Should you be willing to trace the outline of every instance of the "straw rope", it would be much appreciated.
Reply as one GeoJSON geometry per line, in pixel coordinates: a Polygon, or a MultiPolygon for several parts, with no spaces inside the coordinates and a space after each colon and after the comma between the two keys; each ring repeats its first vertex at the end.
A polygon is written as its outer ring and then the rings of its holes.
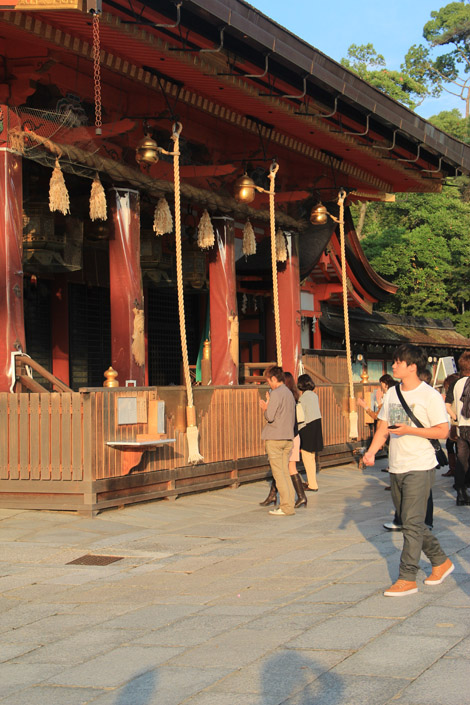
{"type": "MultiPolygon", "coordinates": [[[[143,173],[139,170],[123,163],[82,149],[76,146],[63,143],[59,144],[28,131],[22,132],[17,129],[15,133],[18,139],[22,137],[36,142],[53,154],[62,157],[62,170],[74,172],[73,165],[89,168],[94,174],[97,170],[117,182],[125,182],[129,185],[144,191],[158,198],[166,194],[173,194],[175,189],[174,183],[154,178],[143,173]],[[68,167],[65,159],[70,163],[68,167]]],[[[233,197],[223,195],[217,192],[196,187],[183,182],[180,186],[181,196],[188,200],[206,207],[212,212],[218,210],[224,213],[230,214],[244,220],[248,217],[260,222],[270,222],[270,211],[256,209],[246,205],[238,203],[233,197]]],[[[310,226],[306,220],[297,220],[280,211],[277,215],[277,223],[286,230],[292,229],[300,232],[310,226]]],[[[26,157],[34,160],[33,150],[28,150],[26,157]]]]}
{"type": "Polygon", "coordinates": [[[280,328],[279,301],[278,292],[277,269],[276,227],[275,218],[275,177],[280,165],[274,162],[270,168],[269,177],[270,181],[269,198],[270,218],[271,240],[271,257],[273,288],[273,302],[275,325],[277,360],[279,366],[282,367],[281,333],[280,328]]]}
{"type": "Polygon", "coordinates": [[[179,137],[182,128],[181,123],[176,123],[173,129],[172,138],[174,142],[173,160],[174,172],[175,200],[175,227],[176,261],[177,289],[179,320],[182,355],[183,369],[188,401],[188,407],[194,407],[192,388],[190,377],[185,319],[183,282],[182,259],[181,221],[180,182],[179,157],[179,137]]]}
{"type": "Polygon", "coordinates": [[[342,188],[338,196],[339,214],[340,237],[341,259],[342,291],[343,299],[343,307],[347,368],[349,392],[350,438],[358,438],[356,402],[354,395],[354,389],[351,350],[350,336],[349,313],[347,295],[346,256],[345,240],[344,219],[344,202],[346,198],[346,193],[342,188]]]}

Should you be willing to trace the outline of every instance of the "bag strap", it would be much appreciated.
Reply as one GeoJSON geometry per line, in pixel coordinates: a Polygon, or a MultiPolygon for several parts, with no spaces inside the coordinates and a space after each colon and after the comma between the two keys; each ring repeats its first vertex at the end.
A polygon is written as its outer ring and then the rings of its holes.
{"type": "MultiPolygon", "coordinates": [[[[396,393],[401,405],[411,420],[416,426],[420,428],[424,428],[424,426],[417,418],[411,410],[404,398],[400,388],[399,383],[395,388],[396,393]]],[[[441,445],[437,439],[425,439],[429,441],[435,450],[441,450],[441,445]]]]}

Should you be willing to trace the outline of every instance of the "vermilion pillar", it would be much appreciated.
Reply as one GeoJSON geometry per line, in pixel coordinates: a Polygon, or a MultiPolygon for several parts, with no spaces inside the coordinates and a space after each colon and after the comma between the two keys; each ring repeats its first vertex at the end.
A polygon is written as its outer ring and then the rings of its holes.
{"type": "Polygon", "coordinates": [[[0,392],[9,391],[13,380],[10,370],[11,364],[11,353],[20,349],[25,350],[25,339],[23,305],[22,238],[23,225],[22,220],[22,167],[21,158],[9,152],[5,147],[0,152],[0,326],[2,332],[0,338],[0,392]]]}
{"type": "Polygon", "coordinates": [[[111,347],[112,359],[110,363],[117,372],[120,386],[124,386],[127,379],[136,380],[137,386],[143,386],[145,382],[145,347],[144,314],[142,279],[140,263],[140,204],[138,192],[126,189],[112,189],[110,192],[111,232],[109,246],[111,330],[111,347]]]}
{"type": "Polygon", "coordinates": [[[69,376],[69,319],[68,296],[68,281],[64,275],[60,275],[55,278],[52,294],[51,306],[52,332],[51,330],[52,341],[52,371],[55,376],[67,385],[70,385],[69,376]]]}
{"type": "Polygon", "coordinates": [[[285,233],[287,249],[287,258],[286,262],[278,264],[278,284],[279,306],[281,338],[282,364],[283,369],[290,372],[297,379],[298,365],[301,358],[301,315],[299,266],[298,251],[298,236],[285,233]]]}
{"type": "Polygon", "coordinates": [[[236,290],[234,227],[233,219],[225,218],[213,218],[216,241],[209,260],[210,296],[210,327],[211,339],[212,385],[238,385],[238,364],[239,342],[238,316],[236,290]]]}

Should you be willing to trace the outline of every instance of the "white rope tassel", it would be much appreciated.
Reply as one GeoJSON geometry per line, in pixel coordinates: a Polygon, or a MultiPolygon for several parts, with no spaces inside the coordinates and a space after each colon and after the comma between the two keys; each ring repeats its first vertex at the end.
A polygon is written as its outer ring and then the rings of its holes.
{"type": "Polygon", "coordinates": [[[94,221],[99,219],[105,221],[107,218],[107,210],[106,195],[98,174],[97,173],[92,183],[89,206],[90,219],[94,221]]]}
{"type": "Polygon", "coordinates": [[[285,237],[283,231],[279,229],[276,234],[276,260],[279,262],[285,262],[287,259],[287,250],[285,237]]]}
{"type": "Polygon", "coordinates": [[[65,215],[70,213],[70,203],[69,196],[62,171],[58,159],[56,159],[54,169],[50,180],[49,199],[49,207],[51,212],[58,211],[65,215]]]}
{"type": "Polygon", "coordinates": [[[248,219],[245,224],[243,232],[242,252],[246,256],[252,255],[256,253],[256,242],[254,230],[251,223],[249,219],[248,219]]]}
{"type": "Polygon", "coordinates": [[[209,213],[206,208],[202,214],[198,227],[198,245],[200,249],[209,249],[214,245],[215,239],[214,229],[213,228],[209,213]]]}
{"type": "Polygon", "coordinates": [[[188,447],[188,462],[191,464],[196,464],[202,461],[204,457],[199,453],[198,438],[199,434],[197,426],[189,426],[186,428],[186,432],[188,447]]]}
{"type": "Polygon", "coordinates": [[[161,197],[155,207],[153,229],[156,235],[158,236],[171,233],[173,229],[173,220],[168,202],[165,197],[161,197]]]}

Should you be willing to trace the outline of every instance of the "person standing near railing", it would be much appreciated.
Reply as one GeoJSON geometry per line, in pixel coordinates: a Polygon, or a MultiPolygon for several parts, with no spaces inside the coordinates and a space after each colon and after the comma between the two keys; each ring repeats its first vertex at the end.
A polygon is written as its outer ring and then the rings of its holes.
{"type": "Polygon", "coordinates": [[[259,403],[267,422],[260,437],[266,441],[266,448],[272,472],[280,497],[280,506],[269,511],[270,514],[278,516],[286,516],[295,514],[295,494],[289,471],[289,457],[293,446],[295,415],[295,399],[290,390],[286,387],[284,373],[281,367],[275,366],[267,369],[265,374],[266,380],[271,390],[266,396],[266,400],[261,399],[259,403]]]}
{"type": "Polygon", "coordinates": [[[318,492],[318,485],[316,475],[316,453],[323,450],[322,418],[317,394],[314,392],[315,384],[311,377],[307,373],[299,376],[297,383],[297,387],[300,393],[300,397],[299,401],[302,407],[304,414],[304,421],[298,423],[300,439],[301,454],[307,477],[307,490],[318,492]]]}

